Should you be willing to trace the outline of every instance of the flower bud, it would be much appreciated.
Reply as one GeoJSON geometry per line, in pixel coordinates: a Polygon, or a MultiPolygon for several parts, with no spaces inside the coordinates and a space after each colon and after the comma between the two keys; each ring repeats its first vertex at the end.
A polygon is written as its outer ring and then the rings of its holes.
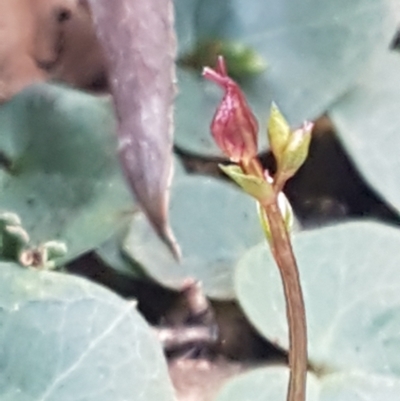
{"type": "Polygon", "coordinates": [[[42,247],[46,252],[46,260],[50,261],[61,257],[65,256],[68,250],[66,244],[62,242],[54,240],[53,241],[49,241],[43,244],[42,247]]]}
{"type": "Polygon", "coordinates": [[[263,58],[254,50],[243,43],[226,39],[208,39],[198,42],[193,51],[185,55],[180,59],[180,63],[184,66],[200,71],[204,65],[214,64],[220,54],[223,56],[229,66],[229,74],[234,80],[238,80],[260,74],[267,68],[267,64],[263,58]]]}
{"type": "Polygon", "coordinates": [[[228,156],[230,160],[236,163],[247,163],[257,155],[257,143],[258,123],[247,102],[244,95],[237,84],[227,74],[225,64],[223,58],[219,56],[217,69],[215,70],[206,67],[203,71],[203,76],[221,86],[225,91],[223,98],[217,109],[211,124],[211,131],[215,141],[221,150],[228,156]]]}
{"type": "Polygon", "coordinates": [[[267,131],[268,135],[269,143],[271,150],[278,164],[281,159],[283,153],[288,143],[291,133],[290,128],[287,122],[274,102],[271,107],[271,108],[267,131]]]}
{"type": "Polygon", "coordinates": [[[291,135],[287,145],[283,152],[281,160],[278,167],[281,173],[285,175],[286,179],[292,177],[303,164],[307,157],[310,143],[313,126],[313,123],[305,122],[303,125],[303,127],[293,132],[291,135]]]}

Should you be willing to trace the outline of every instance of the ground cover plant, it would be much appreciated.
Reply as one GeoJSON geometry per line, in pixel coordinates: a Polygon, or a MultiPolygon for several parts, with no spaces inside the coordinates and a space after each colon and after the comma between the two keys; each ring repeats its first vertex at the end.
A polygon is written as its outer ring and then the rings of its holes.
{"type": "Polygon", "coordinates": [[[212,138],[210,126],[224,92],[200,74],[205,66],[216,68],[218,55],[224,55],[229,75],[238,83],[259,123],[257,157],[273,178],[280,169],[267,129],[274,101],[294,132],[306,120],[314,122],[307,161],[283,188],[293,210],[294,221],[291,238],[304,298],[308,336],[307,401],[397,400],[400,389],[400,291],[399,248],[400,174],[398,153],[400,124],[400,56],[398,43],[399,5],[389,0],[320,1],[274,0],[189,0],[161,1],[51,0],[0,3],[0,140],[0,399],[17,401],[56,400],[286,400],[289,376],[289,332],[282,281],[258,218],[255,202],[218,167],[239,177],[212,138]]]}

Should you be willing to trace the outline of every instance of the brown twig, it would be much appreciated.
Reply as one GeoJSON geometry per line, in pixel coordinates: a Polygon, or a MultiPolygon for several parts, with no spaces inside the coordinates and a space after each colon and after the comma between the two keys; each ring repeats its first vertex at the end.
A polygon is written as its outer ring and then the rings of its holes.
{"type": "Polygon", "coordinates": [[[158,338],[166,352],[179,349],[192,344],[201,344],[208,347],[215,346],[217,339],[214,333],[206,326],[197,325],[197,326],[188,327],[184,326],[176,327],[159,327],[154,329],[158,338]]]}
{"type": "Polygon", "coordinates": [[[216,346],[219,339],[218,327],[215,318],[214,310],[204,294],[201,283],[193,279],[187,279],[182,287],[182,294],[187,309],[187,313],[182,324],[166,327],[161,327],[155,328],[156,334],[166,352],[170,352],[184,349],[188,347],[199,346],[206,349],[210,349],[216,346]]]}

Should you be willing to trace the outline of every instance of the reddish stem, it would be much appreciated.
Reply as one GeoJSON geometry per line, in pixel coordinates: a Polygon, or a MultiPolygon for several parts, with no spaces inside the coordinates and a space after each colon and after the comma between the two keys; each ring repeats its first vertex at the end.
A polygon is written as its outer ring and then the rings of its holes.
{"type": "Polygon", "coordinates": [[[280,211],[276,201],[269,205],[265,206],[265,211],[268,219],[271,236],[271,249],[276,262],[279,268],[283,284],[286,303],[286,310],[289,329],[289,356],[290,376],[287,399],[289,401],[304,401],[306,396],[306,385],[307,365],[308,361],[307,354],[307,334],[305,308],[298,269],[288,234],[280,211]]]}
{"type": "MultiPolygon", "coordinates": [[[[277,179],[279,180],[274,184],[275,196],[274,202],[263,205],[268,220],[271,237],[270,245],[272,253],[279,269],[284,289],[284,293],[286,304],[286,309],[289,331],[289,356],[290,376],[288,388],[287,401],[305,401],[306,393],[306,382],[308,358],[307,355],[307,332],[305,308],[298,269],[291,243],[281,212],[278,205],[277,196],[283,187],[285,180],[278,174],[277,179]]],[[[248,174],[263,176],[263,169],[258,159],[254,158],[252,161],[246,164],[241,164],[242,169],[248,174]]]]}

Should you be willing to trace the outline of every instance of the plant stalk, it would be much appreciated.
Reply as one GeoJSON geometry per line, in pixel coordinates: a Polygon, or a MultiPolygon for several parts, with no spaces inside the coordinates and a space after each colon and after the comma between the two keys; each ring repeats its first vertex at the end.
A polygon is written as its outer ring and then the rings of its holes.
{"type": "MultiPolygon", "coordinates": [[[[270,244],[271,250],[280,272],[284,290],[287,317],[289,332],[289,358],[290,376],[288,388],[287,401],[305,401],[306,393],[306,380],[308,363],[307,350],[307,333],[305,307],[301,286],[298,268],[291,244],[291,241],[282,216],[278,203],[278,195],[284,185],[286,180],[284,176],[278,172],[275,177],[276,181],[274,185],[275,198],[273,202],[266,203],[263,207],[268,220],[271,237],[270,244]]],[[[260,162],[257,158],[253,158],[247,163],[241,163],[242,170],[248,174],[258,176],[264,178],[263,169],[260,162]]]]}
{"type": "Polygon", "coordinates": [[[289,331],[289,358],[290,376],[288,388],[287,401],[305,401],[306,395],[306,380],[308,359],[307,354],[307,335],[306,318],[304,302],[298,269],[287,230],[284,223],[276,198],[274,203],[264,206],[269,225],[271,236],[271,249],[275,260],[279,268],[283,284],[286,304],[286,309],[289,331]]]}

